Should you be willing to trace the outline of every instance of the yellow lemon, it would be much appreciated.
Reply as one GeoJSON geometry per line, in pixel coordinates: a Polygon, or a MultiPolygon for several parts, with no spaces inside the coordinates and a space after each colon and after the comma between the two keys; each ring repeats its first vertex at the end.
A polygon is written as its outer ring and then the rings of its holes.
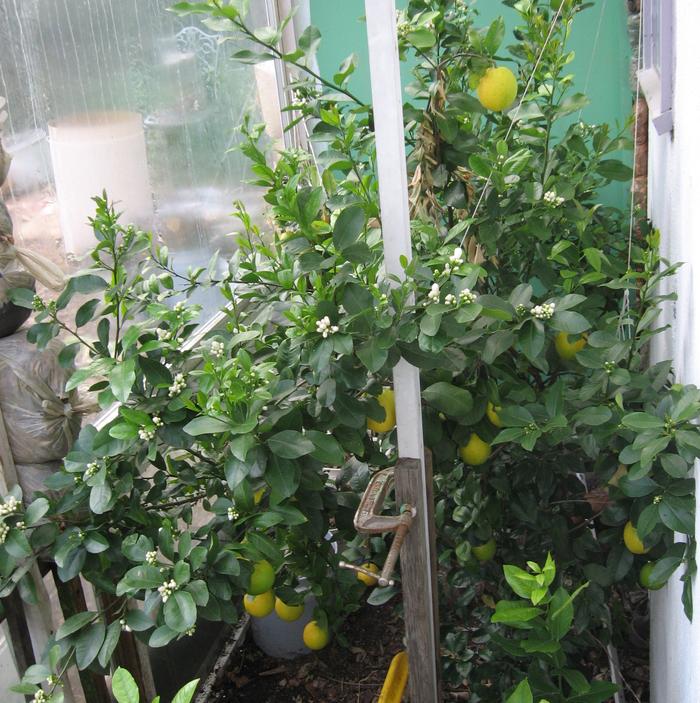
{"type": "Polygon", "coordinates": [[[248,594],[244,594],[243,603],[245,609],[252,617],[263,618],[269,615],[275,607],[275,598],[274,594],[271,590],[256,595],[248,594]]]}
{"type": "Polygon", "coordinates": [[[479,562],[484,562],[489,561],[494,557],[496,550],[496,541],[492,538],[482,545],[472,546],[471,552],[479,562]]]}
{"type": "MultiPolygon", "coordinates": [[[[372,586],[377,583],[377,579],[361,572],[357,572],[357,579],[363,583],[368,586],[372,586]]],[[[379,570],[378,566],[373,563],[368,562],[363,564],[362,563],[362,567],[372,572],[373,573],[378,574],[379,570]]]]}
{"type": "Polygon", "coordinates": [[[253,595],[258,595],[270,590],[275,581],[275,573],[271,564],[265,560],[255,563],[251,577],[248,592],[253,595]]]}
{"type": "Polygon", "coordinates": [[[304,604],[294,605],[288,605],[278,598],[275,599],[274,609],[279,618],[285,621],[290,622],[298,620],[302,615],[304,611],[304,604]]]}
{"type": "Polygon", "coordinates": [[[623,536],[624,542],[628,550],[634,554],[644,554],[650,551],[650,547],[645,547],[643,542],[639,537],[636,529],[630,521],[625,524],[623,536]]]}
{"type": "Polygon", "coordinates": [[[390,431],[396,426],[395,398],[393,389],[388,388],[384,388],[377,398],[377,400],[385,412],[385,417],[383,421],[378,421],[368,418],[367,423],[367,427],[372,431],[379,433],[385,433],[390,431]]]}
{"type": "Polygon", "coordinates": [[[459,452],[460,456],[465,463],[474,466],[478,466],[486,462],[491,454],[491,445],[483,441],[476,433],[472,433],[466,445],[460,447],[459,452]]]}
{"type": "Polygon", "coordinates": [[[639,576],[639,582],[642,587],[651,590],[659,590],[666,584],[657,582],[651,581],[651,573],[655,565],[655,562],[648,562],[641,568],[639,576]]]}
{"type": "Polygon", "coordinates": [[[577,353],[586,346],[586,338],[582,337],[575,341],[571,342],[567,333],[563,332],[559,332],[555,337],[555,349],[559,357],[564,360],[570,360],[574,359],[577,353]]]}
{"type": "Polygon", "coordinates": [[[265,487],[263,487],[259,489],[253,494],[254,505],[258,505],[261,501],[265,492],[265,487]]]}
{"type": "Polygon", "coordinates": [[[501,406],[495,406],[489,401],[487,405],[486,413],[487,417],[491,424],[498,428],[502,428],[502,423],[498,414],[501,409],[501,406]]]}
{"type": "Polygon", "coordinates": [[[305,646],[312,650],[321,650],[328,644],[330,637],[328,630],[320,627],[316,620],[312,620],[304,627],[303,634],[303,639],[305,646]]]}
{"type": "Polygon", "coordinates": [[[494,111],[501,111],[509,107],[515,100],[517,93],[517,81],[515,76],[511,70],[506,67],[492,67],[487,69],[485,73],[480,80],[477,89],[477,96],[482,106],[487,109],[494,111]]]}

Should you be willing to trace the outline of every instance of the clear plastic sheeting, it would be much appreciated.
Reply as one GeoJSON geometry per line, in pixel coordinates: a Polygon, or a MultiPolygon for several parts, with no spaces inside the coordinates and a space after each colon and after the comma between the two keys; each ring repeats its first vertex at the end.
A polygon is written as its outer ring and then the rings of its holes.
{"type": "MultiPolygon", "coordinates": [[[[106,189],[127,219],[157,232],[173,254],[178,269],[207,264],[213,251],[231,252],[232,200],[242,199],[254,214],[263,208],[259,192],[244,183],[249,177],[245,160],[234,148],[240,138],[236,130],[246,113],[252,111],[255,122],[265,118],[271,138],[281,137],[277,81],[272,63],[254,67],[229,60],[236,47],[199,21],[201,16],[180,17],[169,11],[172,0],[0,0],[0,95],[7,99],[3,141],[13,160],[3,193],[13,217],[17,242],[54,259],[65,268],[75,264],[90,246],[90,231],[84,226],[91,207],[90,197],[106,189]]],[[[252,24],[267,25],[266,1],[252,2],[252,24]]]]}

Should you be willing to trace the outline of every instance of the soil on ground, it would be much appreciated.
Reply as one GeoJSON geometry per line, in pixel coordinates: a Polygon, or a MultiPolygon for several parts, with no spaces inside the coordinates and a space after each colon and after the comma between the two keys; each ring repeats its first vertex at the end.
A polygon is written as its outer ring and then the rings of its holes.
{"type": "Polygon", "coordinates": [[[342,647],[335,641],[320,652],[292,660],[274,659],[263,654],[250,640],[234,657],[229,671],[224,675],[218,688],[209,699],[211,703],[373,703],[377,701],[388,667],[394,655],[402,649],[403,623],[395,614],[392,603],[378,607],[367,606],[347,619],[342,631],[349,643],[349,648],[342,647]]]}

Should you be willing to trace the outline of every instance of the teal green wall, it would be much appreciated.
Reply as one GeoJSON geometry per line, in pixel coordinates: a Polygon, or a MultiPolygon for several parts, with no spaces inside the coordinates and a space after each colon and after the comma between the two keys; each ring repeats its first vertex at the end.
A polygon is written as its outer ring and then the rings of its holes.
{"type": "MultiPolygon", "coordinates": [[[[584,109],[580,118],[589,123],[609,122],[612,126],[622,125],[632,112],[632,96],[629,83],[630,50],[627,32],[627,17],[626,2],[594,0],[594,6],[582,12],[575,20],[569,47],[575,51],[576,57],[568,68],[575,76],[575,91],[586,92],[591,102],[584,109]]],[[[354,51],[359,57],[358,69],[351,80],[351,89],[368,101],[370,94],[366,35],[363,18],[364,0],[311,0],[312,22],[320,28],[323,38],[318,55],[321,72],[331,77],[345,57],[354,51]]],[[[515,25],[516,13],[496,0],[475,0],[481,17],[477,24],[486,25],[499,14],[503,15],[509,28],[515,25]]],[[[623,206],[629,193],[628,184],[614,183],[606,191],[606,201],[623,206]]],[[[410,68],[404,65],[404,84],[410,81],[410,68]]],[[[508,30],[504,44],[513,43],[512,33],[508,30]]],[[[406,0],[397,0],[397,6],[405,8],[406,0]]]]}

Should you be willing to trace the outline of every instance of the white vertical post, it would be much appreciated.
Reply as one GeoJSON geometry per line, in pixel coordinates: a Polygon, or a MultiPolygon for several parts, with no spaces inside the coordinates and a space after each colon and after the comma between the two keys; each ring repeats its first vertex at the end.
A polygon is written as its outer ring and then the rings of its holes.
{"type": "MultiPolygon", "coordinates": [[[[385,265],[387,273],[403,277],[404,273],[400,261],[402,256],[409,260],[412,256],[400,70],[399,65],[395,0],[365,0],[372,94],[385,265]]],[[[404,600],[409,597],[414,608],[405,613],[413,696],[417,703],[430,703],[439,701],[439,686],[435,580],[433,571],[431,530],[432,502],[432,487],[426,473],[423,436],[419,370],[402,359],[393,370],[397,420],[398,449],[399,457],[419,459],[420,463],[419,495],[413,497],[420,517],[411,529],[421,531],[410,540],[429,558],[418,559],[425,573],[418,574],[421,587],[419,594],[406,594],[408,584],[404,582],[404,600]],[[430,655],[424,658],[411,651],[411,642],[422,641],[421,649],[430,655]]]]}

